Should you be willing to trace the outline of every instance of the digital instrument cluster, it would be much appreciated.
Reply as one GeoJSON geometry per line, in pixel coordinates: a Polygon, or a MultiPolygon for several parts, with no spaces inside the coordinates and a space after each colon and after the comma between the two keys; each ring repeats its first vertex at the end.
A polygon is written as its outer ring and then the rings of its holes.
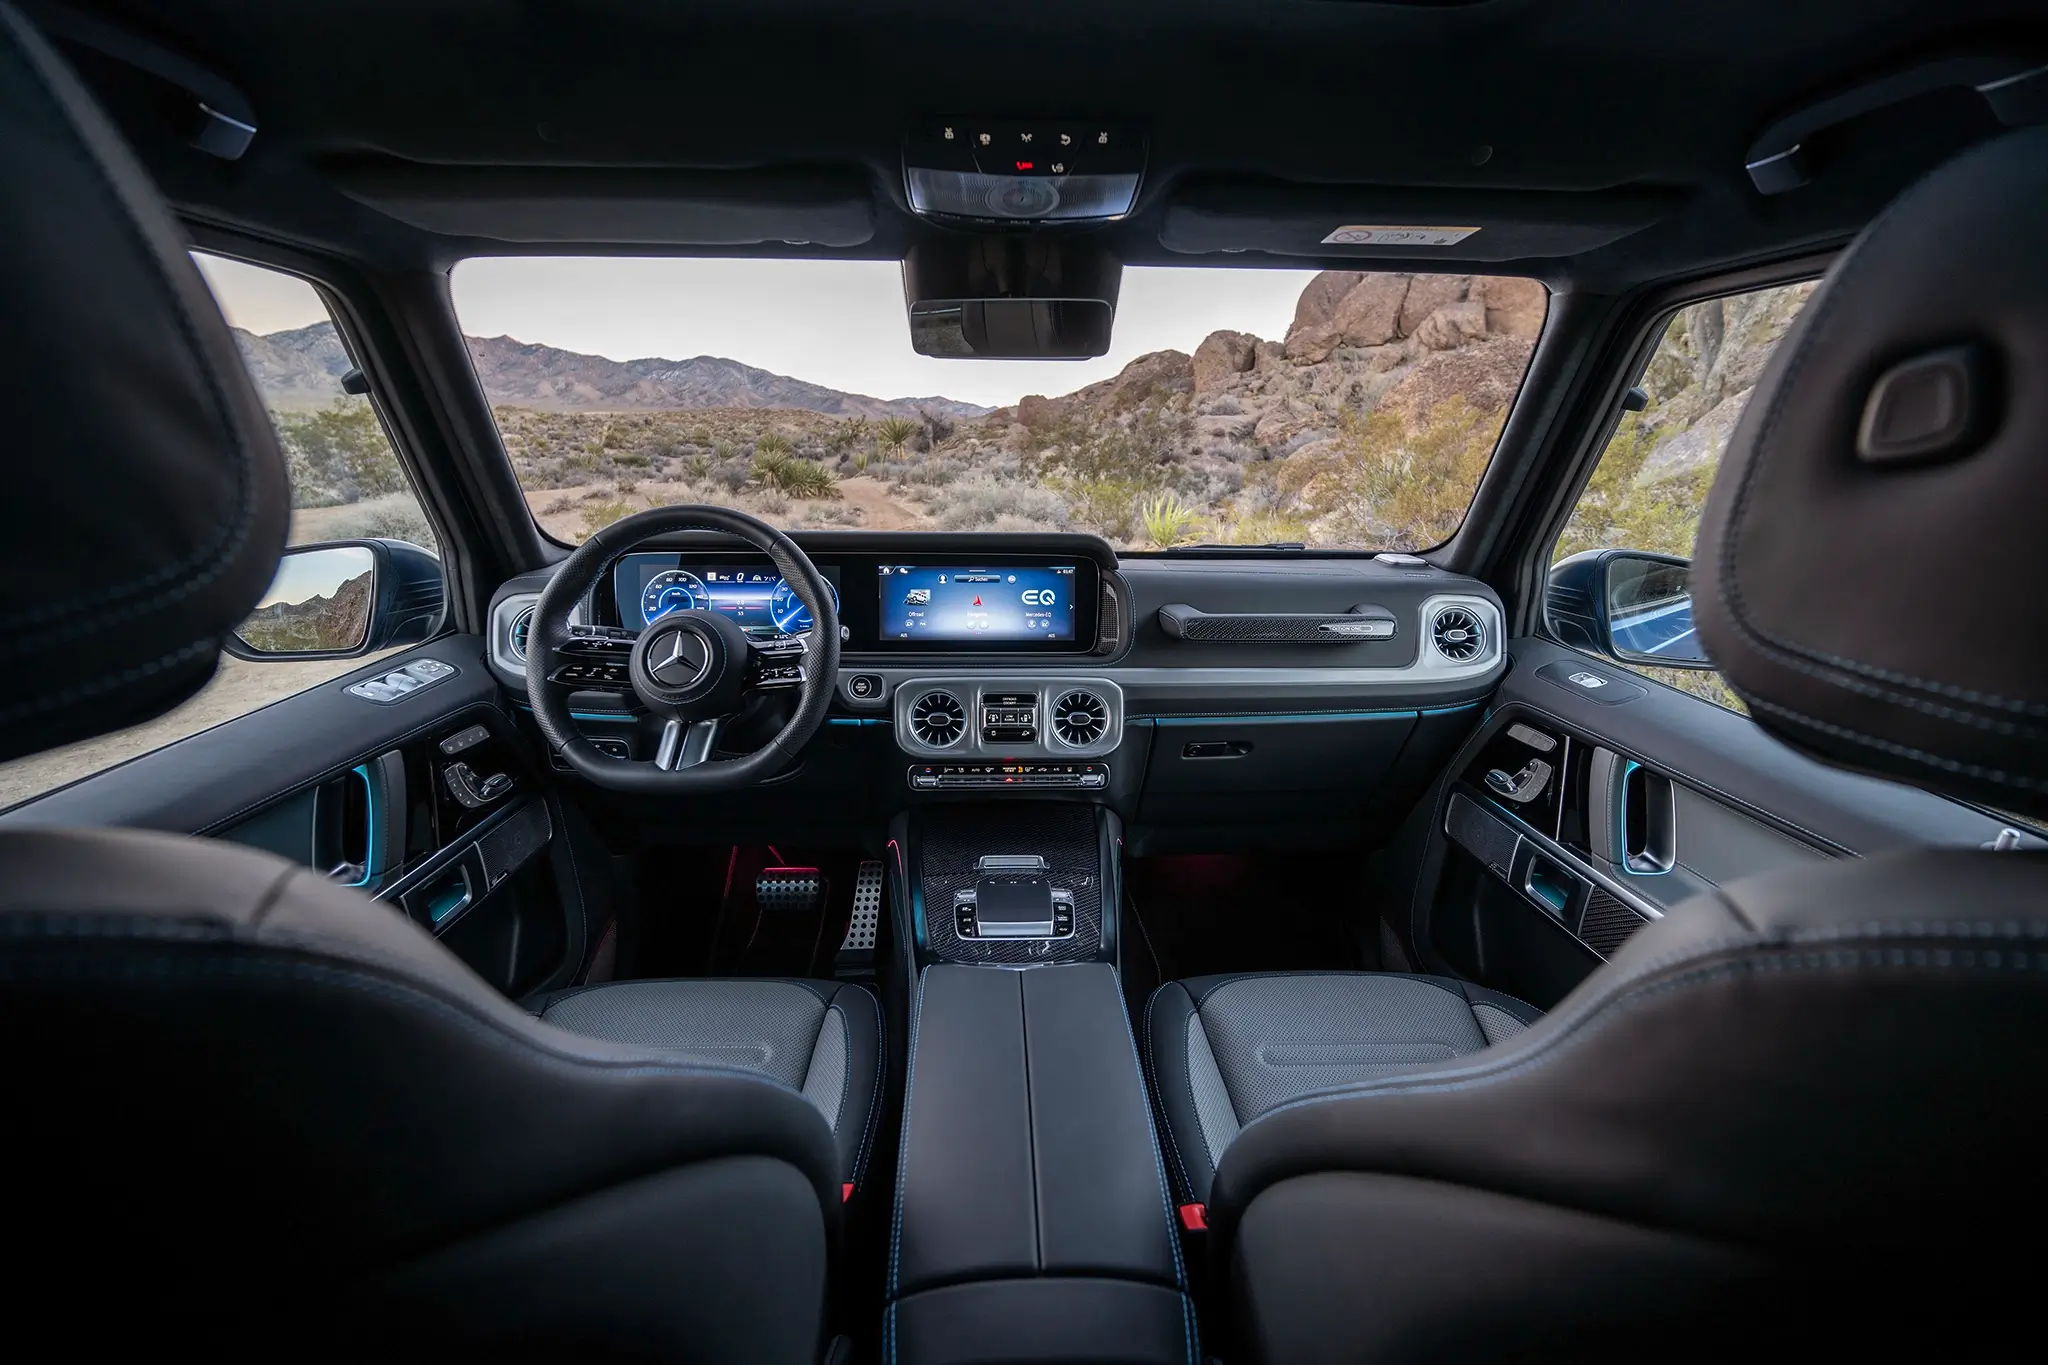
{"type": "MultiPolygon", "coordinates": [[[[814,624],[812,613],[793,589],[772,567],[737,563],[680,563],[674,554],[639,554],[623,556],[613,575],[620,623],[639,630],[679,610],[712,610],[753,633],[794,635],[810,631],[814,624]]],[[[836,608],[840,599],[832,570],[821,568],[836,608]]]]}

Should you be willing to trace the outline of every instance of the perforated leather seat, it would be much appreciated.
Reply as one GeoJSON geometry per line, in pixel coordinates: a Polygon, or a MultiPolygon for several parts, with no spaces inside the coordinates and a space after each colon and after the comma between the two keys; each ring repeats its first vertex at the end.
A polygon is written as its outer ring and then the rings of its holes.
{"type": "MultiPolygon", "coordinates": [[[[1767,1349],[1893,1358],[1986,1354],[2012,1327],[1994,1307],[2032,1294],[2036,1259],[2012,1243],[2048,1211],[2039,1099],[2048,1081],[2048,854],[1970,848],[1830,860],[1729,883],[1649,924],[1541,1019],[1452,983],[1380,978],[1227,979],[1165,987],[1153,1003],[1153,1078],[1184,1157],[1221,1150],[1208,1184],[1206,1245],[1237,1358],[1278,1361],[1727,1359],[1767,1349]]],[[[1691,600],[1708,653],[1766,731],[1824,761],[2040,820],[2048,810],[2048,253],[2048,128],[2011,133],[1937,171],[1876,219],[1840,259],[1773,354],[1729,443],[1698,532],[1691,600]]],[[[1199,1193],[1204,1163],[1187,1159],[1187,1184],[1199,1193]]]]}
{"type": "Polygon", "coordinates": [[[1199,977],[1162,985],[1147,1004],[1144,1025],[1146,1048],[1179,1192],[1186,1201],[1206,1204],[1217,1166],[1242,1127],[1268,1112],[1321,1090],[1407,1071],[1469,1054],[1514,1036],[1540,1017],[1540,1011],[1514,998],[1449,978],[1375,973],[1278,973],[1199,977]]]}

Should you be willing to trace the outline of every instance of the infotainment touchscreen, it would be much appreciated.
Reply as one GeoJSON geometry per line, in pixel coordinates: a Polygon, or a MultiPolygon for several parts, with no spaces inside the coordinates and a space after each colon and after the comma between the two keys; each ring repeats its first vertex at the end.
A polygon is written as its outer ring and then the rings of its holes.
{"type": "Polygon", "coordinates": [[[1009,567],[883,565],[878,568],[880,637],[885,641],[980,642],[1074,641],[1076,633],[1076,567],[1072,565],[1009,567]]]}

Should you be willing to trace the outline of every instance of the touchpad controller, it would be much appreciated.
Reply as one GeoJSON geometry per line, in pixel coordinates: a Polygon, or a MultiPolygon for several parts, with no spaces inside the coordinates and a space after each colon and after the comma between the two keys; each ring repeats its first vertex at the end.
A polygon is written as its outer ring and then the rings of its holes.
{"type": "Polygon", "coordinates": [[[955,900],[956,928],[963,938],[1010,939],[1048,939],[1069,936],[1073,931],[1073,900],[1070,890],[1053,886],[1044,859],[1035,855],[983,857],[977,865],[978,876],[974,888],[958,892],[955,900]]]}

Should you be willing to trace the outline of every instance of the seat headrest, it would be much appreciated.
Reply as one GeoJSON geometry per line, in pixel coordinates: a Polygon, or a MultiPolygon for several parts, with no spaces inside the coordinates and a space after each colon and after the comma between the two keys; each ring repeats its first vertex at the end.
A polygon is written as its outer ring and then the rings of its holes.
{"type": "Polygon", "coordinates": [[[271,580],[285,539],[290,509],[286,473],[273,429],[244,369],[225,321],[189,257],[185,240],[141,168],[74,77],[17,13],[0,3],[0,411],[6,413],[7,532],[0,540],[0,760],[148,720],[190,696],[213,675],[223,637],[249,613],[271,580]]]}
{"type": "Polygon", "coordinates": [[[1701,520],[1693,579],[1697,628],[1712,658],[1761,726],[1828,762],[2019,813],[2048,814],[2048,128],[2032,128],[1975,149],[1922,180],[1869,226],[1834,265],[1772,357],[1730,442],[1701,520]]]}

